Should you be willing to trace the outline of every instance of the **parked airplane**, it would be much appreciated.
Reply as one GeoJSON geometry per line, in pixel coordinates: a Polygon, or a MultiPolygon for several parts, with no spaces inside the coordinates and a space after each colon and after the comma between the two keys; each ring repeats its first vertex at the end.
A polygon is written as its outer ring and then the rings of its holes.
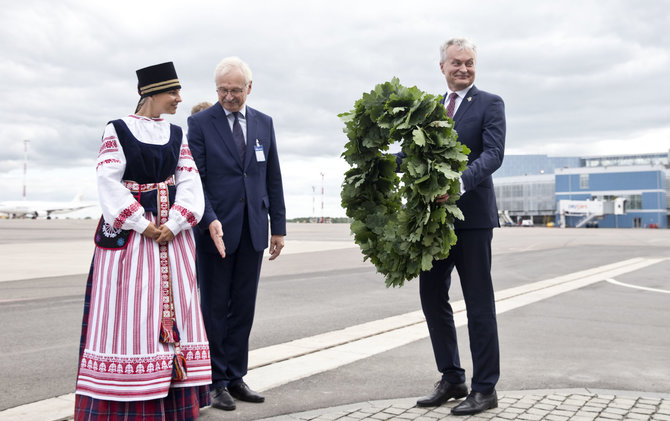
{"type": "Polygon", "coordinates": [[[60,201],[34,201],[30,200],[12,201],[8,201],[0,202],[0,213],[6,214],[10,217],[21,217],[25,216],[35,218],[44,216],[49,220],[52,214],[57,214],[66,213],[90,207],[96,206],[97,202],[85,202],[81,201],[82,194],[78,194],[73,200],[68,202],[60,201]]]}

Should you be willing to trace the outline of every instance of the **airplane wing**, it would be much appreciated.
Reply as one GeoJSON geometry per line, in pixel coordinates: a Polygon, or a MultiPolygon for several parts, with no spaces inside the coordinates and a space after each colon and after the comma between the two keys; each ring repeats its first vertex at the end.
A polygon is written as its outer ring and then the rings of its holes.
{"type": "Polygon", "coordinates": [[[0,212],[8,215],[11,217],[22,217],[26,216],[39,217],[44,216],[49,218],[51,214],[59,214],[66,213],[90,207],[96,206],[97,202],[83,202],[79,201],[67,202],[53,202],[31,201],[12,201],[0,203],[0,212]]]}

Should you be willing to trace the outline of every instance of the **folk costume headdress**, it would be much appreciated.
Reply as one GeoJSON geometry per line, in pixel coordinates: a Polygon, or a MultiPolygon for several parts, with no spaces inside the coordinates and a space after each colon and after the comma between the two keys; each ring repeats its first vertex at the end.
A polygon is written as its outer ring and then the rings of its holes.
{"type": "Polygon", "coordinates": [[[138,92],[142,98],[175,89],[182,89],[177,76],[176,71],[172,62],[163,63],[143,68],[136,71],[138,82],[138,92]]]}

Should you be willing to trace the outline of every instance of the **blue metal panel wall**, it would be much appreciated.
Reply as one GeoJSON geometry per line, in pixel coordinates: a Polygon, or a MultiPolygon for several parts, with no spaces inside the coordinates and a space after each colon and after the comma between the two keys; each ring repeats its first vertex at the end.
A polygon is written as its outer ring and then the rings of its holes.
{"type": "Polygon", "coordinates": [[[659,209],[664,209],[666,204],[666,200],[665,195],[661,192],[646,192],[642,194],[642,209],[650,209],[654,210],[659,209]]]}
{"type": "Polygon", "coordinates": [[[603,173],[594,173],[589,175],[589,186],[588,190],[639,190],[661,188],[659,184],[663,177],[659,177],[659,171],[646,171],[642,172],[603,173]]]}
{"type": "Polygon", "coordinates": [[[560,192],[565,192],[569,191],[569,184],[568,179],[569,181],[569,175],[556,175],[555,178],[555,191],[557,195],[560,192]]]}
{"type": "Polygon", "coordinates": [[[624,172],[618,173],[593,173],[589,174],[589,183],[588,188],[580,189],[580,174],[568,174],[556,175],[555,180],[555,193],[596,191],[609,190],[632,190],[661,189],[665,189],[665,178],[662,172],[658,171],[624,172]]]}
{"type": "Polygon", "coordinates": [[[555,190],[557,194],[560,192],[579,192],[579,174],[566,174],[562,175],[557,175],[555,178],[555,190]]]}

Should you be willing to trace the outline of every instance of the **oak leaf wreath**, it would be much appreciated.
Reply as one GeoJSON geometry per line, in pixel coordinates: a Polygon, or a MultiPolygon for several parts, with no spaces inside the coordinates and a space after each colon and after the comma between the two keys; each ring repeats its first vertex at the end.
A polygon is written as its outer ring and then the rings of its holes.
{"type": "Polygon", "coordinates": [[[455,203],[460,196],[460,175],[466,167],[469,149],[457,141],[457,134],[453,127],[453,120],[446,116],[445,108],[439,103],[440,97],[428,94],[415,87],[408,88],[401,85],[396,77],[389,82],[380,84],[356,101],[353,110],[338,115],[345,124],[344,131],[349,139],[342,156],[351,167],[345,174],[341,195],[342,205],[352,220],[351,231],[364,256],[374,264],[378,272],[385,276],[386,286],[400,286],[417,276],[421,270],[430,270],[433,260],[445,259],[457,239],[454,230],[454,218],[463,219],[463,214],[455,203]],[[395,154],[388,153],[390,145],[398,141],[406,156],[398,168],[395,154]],[[436,196],[450,194],[446,202],[436,203],[436,196]]]}

